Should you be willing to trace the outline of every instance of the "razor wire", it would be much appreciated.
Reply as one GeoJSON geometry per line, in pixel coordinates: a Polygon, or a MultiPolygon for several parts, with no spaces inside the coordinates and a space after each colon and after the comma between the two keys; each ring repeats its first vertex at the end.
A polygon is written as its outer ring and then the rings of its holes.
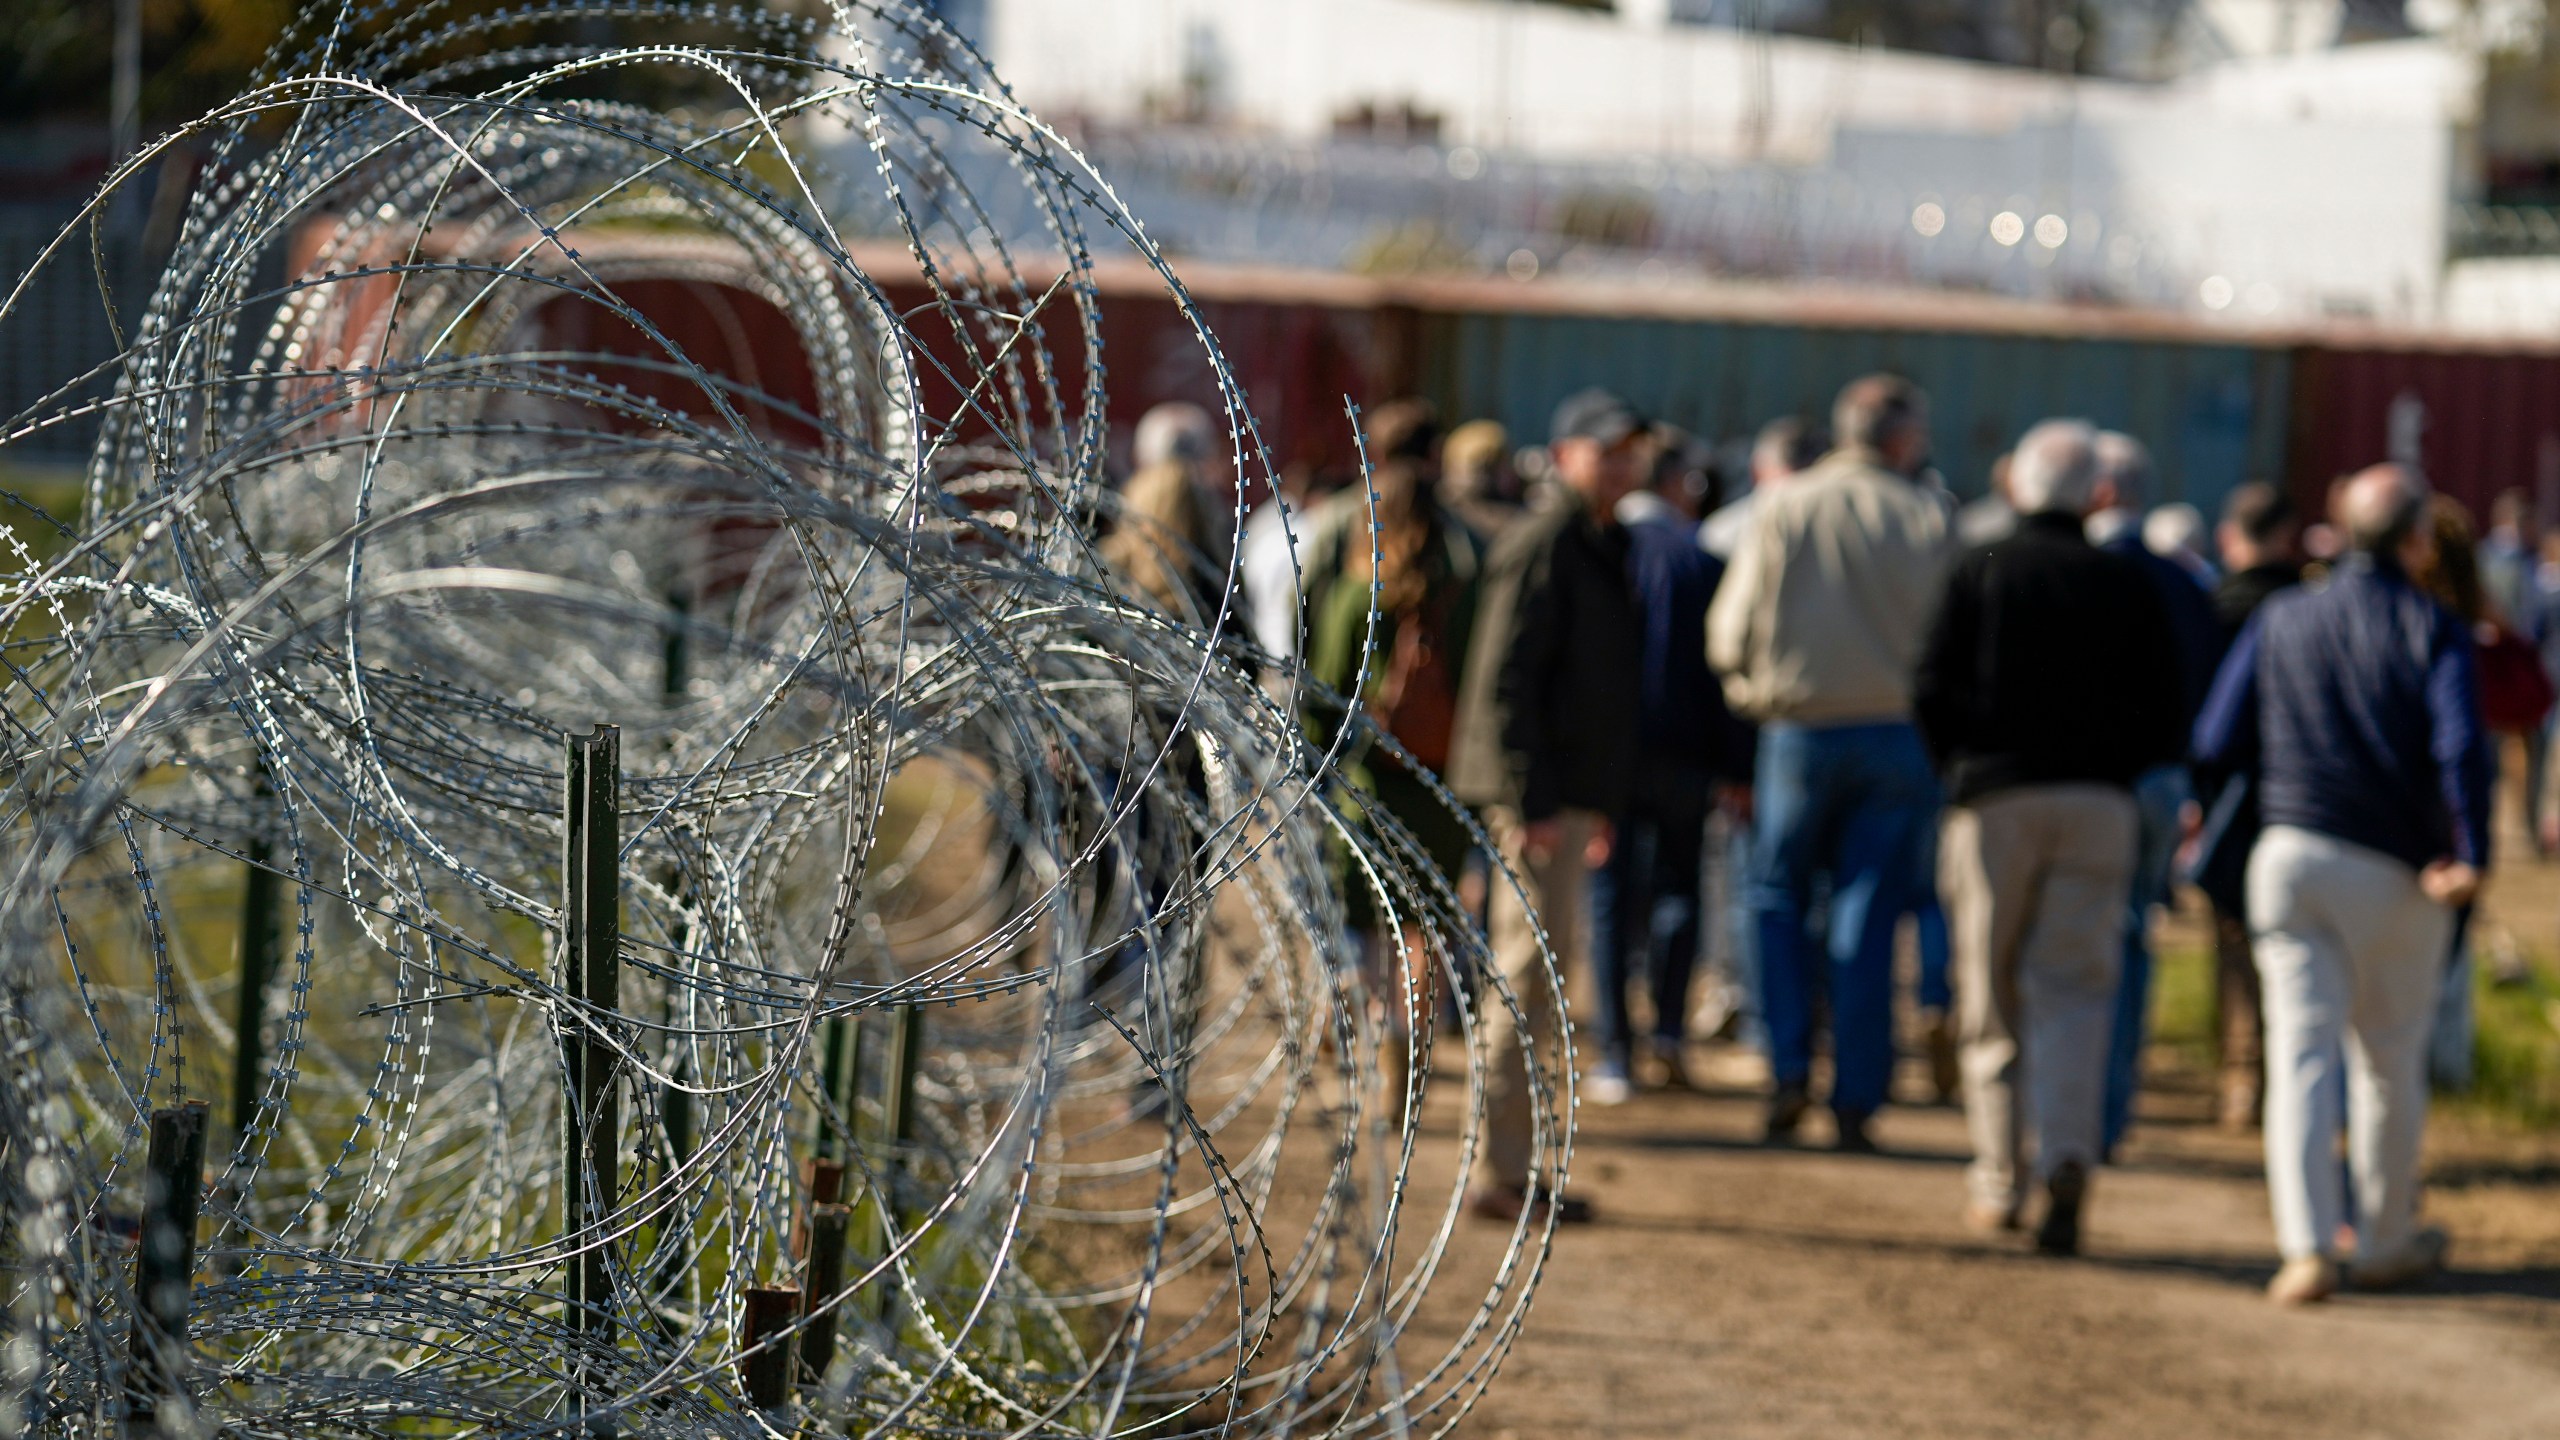
{"type": "MultiPolygon", "coordinates": [[[[1096,544],[1115,525],[1095,250],[1120,246],[1156,267],[1219,377],[1236,494],[1272,479],[1247,403],[1169,266],[1090,164],[1017,104],[969,44],[910,3],[836,4],[825,21],[708,4],[338,5],[306,13],[248,93],[124,163],[37,264],[90,267],[118,200],[182,143],[207,155],[149,302],[127,313],[97,267],[120,354],[0,424],[0,459],[68,424],[101,426],[74,515],[12,495],[0,589],[7,700],[0,919],[5,1408],[9,1434],[1445,1434],[1493,1378],[1547,1258],[1549,1211],[1471,1248],[1451,1245],[1485,1118],[1484,1008],[1520,1010],[1459,891],[1393,818],[1346,795],[1334,767],[1346,745],[1393,745],[1338,696],[1311,740],[1295,670],[1235,638],[1232,564],[1186,606],[1140,595],[1096,544]],[[1344,886],[1362,887],[1391,940],[1367,958],[1345,924],[1344,886]],[[726,98],[683,112],[630,97],[671,73],[726,98]],[[1463,979],[1484,993],[1436,1055],[1431,1008],[1463,979]],[[809,134],[860,138],[860,179],[813,166],[809,134]]],[[[1530,1075],[1541,1166],[1562,1177],[1569,1060],[1530,1075]]]]}

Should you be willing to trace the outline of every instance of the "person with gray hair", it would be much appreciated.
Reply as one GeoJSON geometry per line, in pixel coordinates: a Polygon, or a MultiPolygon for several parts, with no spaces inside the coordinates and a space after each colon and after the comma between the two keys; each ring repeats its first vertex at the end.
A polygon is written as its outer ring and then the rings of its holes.
{"type": "Polygon", "coordinates": [[[2185,738],[2173,641],[2158,595],[2134,562],[2091,545],[2082,522],[2098,498],[2097,432],[2083,421],[2050,419],[2030,429],[2014,449],[2007,490],[2021,517],[2013,534],[1967,553],[1944,584],[1913,684],[1915,716],[1948,792],[1939,863],[1954,942],[1964,1103],[1973,1144],[1968,1221],[1985,1233],[2018,1229],[2031,1188],[2021,1152],[2030,1127],[2045,1203],[2035,1241],[2047,1253],[2076,1253],[2091,1169],[2099,1160],[2104,1072],[2120,960],[2119,925],[2135,870],[2138,818],[2131,788],[2137,776],[2180,753],[2185,738]]]}
{"type": "MultiPolygon", "coordinates": [[[[2191,725],[2224,651],[2224,636],[2207,589],[2190,570],[2153,552],[2145,543],[2144,508],[2153,497],[2156,479],[2151,453],[2141,441],[2122,432],[2100,431],[2092,438],[2093,482],[2086,534],[2102,550],[2121,556],[2144,573],[2162,603],[2176,648],[2181,729],[2191,725]]],[[[2153,908],[2168,903],[2183,814],[2195,791],[2187,767],[2174,755],[2141,776],[2132,787],[2140,822],[2136,869],[2121,926],[2120,988],[2110,1037],[2102,1155],[2111,1160],[2131,1127],[2146,1036],[2152,966],[2149,926],[2153,908]]]]}
{"type": "Polygon", "coordinates": [[[2491,760],[2469,629],[2410,579],[2434,558],[2423,483],[2406,466],[2377,465],[2333,492],[2333,516],[2353,546],[2321,589],[2290,589],[2268,599],[2227,657],[2194,732],[2199,763],[2256,776],[2263,828],[2247,863],[2245,891],[2266,1024],[2265,1154],[2282,1265],[2268,1292],[2280,1304],[2322,1301],[2348,1281],[2366,1289],[2404,1286],[2441,1268],[2449,1244],[2443,1230],[2417,1226],[2417,1168],[2427,1100],[2425,1050],[2455,910],[2475,898],[2490,857],[2491,760]],[[2353,1270],[2343,1270],[2336,1238],[2348,1214],[2336,1145],[2346,1130],[2356,1199],[2353,1270]]]}
{"type": "Polygon", "coordinates": [[[1911,723],[1911,677],[1929,604],[1943,579],[1948,553],[1946,509],[1917,481],[1929,444],[1926,397],[1905,378],[1874,374],[1848,384],[1833,407],[1837,450],[1761,499],[1708,613],[1707,650],[1733,712],[1764,725],[1755,770],[1753,851],[1747,888],[1774,1082],[1763,1133],[1772,1142],[1790,1141],[1810,1107],[1815,996],[1827,990],[1833,1042],[1831,1104],[1839,1149],[1872,1151],[1869,1121],[1887,1099],[1893,1059],[1891,958],[1895,929],[1919,889],[1938,795],[1928,758],[1911,723]],[[1833,878],[1824,956],[1817,956],[1806,917],[1821,874],[1833,878]],[[1827,960],[1827,986],[1814,972],[1827,960]]]}

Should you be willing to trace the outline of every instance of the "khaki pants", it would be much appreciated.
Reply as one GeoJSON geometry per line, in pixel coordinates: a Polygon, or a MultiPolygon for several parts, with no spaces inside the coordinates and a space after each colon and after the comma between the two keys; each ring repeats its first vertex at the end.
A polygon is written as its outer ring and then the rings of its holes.
{"type": "Polygon", "coordinates": [[[1483,1023],[1488,1047],[1484,1129],[1471,1179],[1478,1186],[1526,1187],[1538,1157],[1550,1160],[1561,1139],[1562,1108],[1553,1111],[1557,1128],[1540,1137],[1537,1109],[1528,1066],[1534,1059],[1556,1106],[1562,1106],[1559,979],[1583,964],[1586,949],[1584,853],[1601,817],[1590,811],[1567,810],[1558,815],[1560,835],[1552,853],[1533,859],[1526,854],[1522,823],[1516,811],[1496,806],[1485,813],[1485,825],[1501,857],[1528,890],[1528,903],[1499,872],[1492,876],[1488,926],[1493,968],[1501,983],[1482,996],[1483,1023]],[[1538,931],[1542,921],[1560,974],[1550,978],[1538,931]]]}
{"type": "Polygon", "coordinates": [[[1968,1179],[1973,1202],[2013,1210],[2023,1201],[2027,1179],[2020,1160],[2024,1132],[2033,1124],[2037,1175],[2048,1178],[2066,1160],[2094,1165],[2100,1148],[2103,1093],[2122,950],[2122,923],[2136,860],[2138,817],[2133,796],[2120,788],[2074,784],[2015,788],[1946,812],[1941,851],[1941,883],[1950,922],[1959,1007],[1965,1108],[1975,1156],[1968,1179]]]}
{"type": "Polygon", "coordinates": [[[2281,1251],[2288,1259],[2330,1253],[2347,1210],[2336,1142],[2344,1126],[2355,1185],[2358,1257],[2389,1258],[2406,1243],[2415,1223],[2421,1138],[2428,1102],[2425,1074],[2426,1045],[2453,924],[2452,912],[2427,900],[2408,864],[2318,832],[2279,825],[2266,828],[2253,852],[2245,880],[2263,990],[2268,1078],[2264,1131],[2270,1197],[2281,1251]]]}

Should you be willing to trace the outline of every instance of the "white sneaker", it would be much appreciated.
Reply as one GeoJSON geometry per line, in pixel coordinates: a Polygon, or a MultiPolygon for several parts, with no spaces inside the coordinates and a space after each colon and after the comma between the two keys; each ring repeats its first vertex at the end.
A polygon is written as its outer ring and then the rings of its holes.
{"type": "Polygon", "coordinates": [[[1592,1104],[1611,1107],[1625,1105],[1632,1097],[1632,1086],[1627,1077],[1608,1070],[1597,1070],[1584,1077],[1580,1088],[1582,1096],[1592,1104]]]}
{"type": "Polygon", "coordinates": [[[2420,1282],[2434,1275],[2444,1267],[2449,1250],[2449,1236],[2443,1228],[2430,1226],[2417,1231],[2394,1253],[2379,1257],[2370,1263],[2360,1260],[2350,1267],[2347,1278],[2355,1288],[2362,1290],[2388,1290],[2420,1282]]]}

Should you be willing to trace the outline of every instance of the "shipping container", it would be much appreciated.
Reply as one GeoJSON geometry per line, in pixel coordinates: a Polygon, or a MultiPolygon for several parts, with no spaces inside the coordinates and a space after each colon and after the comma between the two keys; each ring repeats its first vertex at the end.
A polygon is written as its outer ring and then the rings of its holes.
{"type": "Polygon", "coordinates": [[[2299,502],[2319,514],[2331,479],[2391,459],[2417,463],[2437,488],[2462,500],[2477,518],[2485,519],[2490,499],[2507,488],[2523,489],[2533,496],[2544,523],[2560,523],[2560,355],[2544,350],[2441,348],[2356,348],[2313,344],[2296,351],[2288,481],[2299,502]]]}
{"type": "Polygon", "coordinates": [[[1426,316],[1422,329],[1422,384],[1453,419],[1491,415],[1528,441],[1542,439],[1555,402],[1582,385],[1606,385],[1655,415],[1718,441],[1745,437],[1768,419],[1790,413],[1822,418],[1845,381],[1878,370],[1904,374],[1931,394],[1937,467],[1960,496],[1982,494],[1992,463],[2026,427],[2045,417],[2074,416],[2136,435],[2156,454],[2163,500],[2187,500],[2211,512],[2233,485],[2283,474],[2290,355],[2280,348],[2186,340],[1663,318],[1614,318],[1574,314],[1477,312],[1426,316]]]}

